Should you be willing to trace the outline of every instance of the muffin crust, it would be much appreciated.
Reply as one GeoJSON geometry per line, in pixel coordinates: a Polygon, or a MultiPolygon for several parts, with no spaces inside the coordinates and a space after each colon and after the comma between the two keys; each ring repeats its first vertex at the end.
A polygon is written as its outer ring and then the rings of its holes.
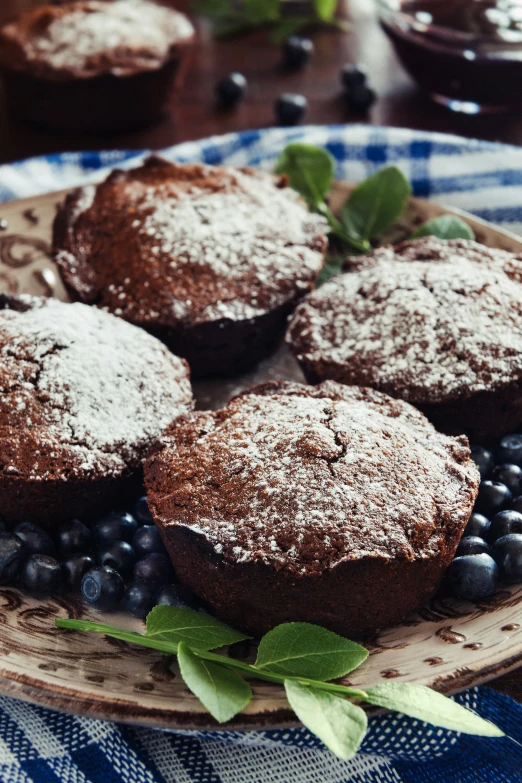
{"type": "Polygon", "coordinates": [[[105,495],[116,497],[120,484],[123,496],[128,482],[138,489],[142,463],[147,450],[163,428],[179,415],[192,409],[192,397],[186,364],[172,355],[154,338],[107,314],[79,304],[72,305],[25,296],[16,299],[2,295],[0,299],[0,489],[2,496],[2,515],[11,520],[22,519],[49,522],[78,514],[83,517],[97,511],[105,502],[105,495]]]}
{"type": "Polygon", "coordinates": [[[466,431],[475,437],[488,440],[522,423],[522,259],[505,251],[493,250],[465,240],[444,241],[430,237],[393,247],[378,248],[369,255],[347,261],[348,274],[340,275],[309,296],[297,310],[291,323],[287,338],[308,379],[313,382],[330,379],[349,384],[367,385],[408,401],[419,407],[443,430],[453,432],[466,431]],[[489,406],[490,414],[485,419],[484,414],[489,406]]]}
{"type": "Polygon", "coordinates": [[[345,633],[365,633],[403,618],[435,591],[443,569],[449,563],[472,509],[478,486],[478,472],[469,458],[468,440],[440,435],[417,409],[374,391],[328,382],[315,388],[275,381],[250,390],[216,413],[193,413],[176,421],[147,462],[145,474],[151,510],[181,579],[213,607],[220,617],[258,634],[282,621],[299,619],[322,624],[345,633]]]}
{"type": "Polygon", "coordinates": [[[327,243],[324,218],[309,213],[303,201],[281,180],[256,170],[171,163],[159,158],[151,158],[141,167],[128,172],[114,171],[101,186],[84,188],[70,195],[58,212],[54,228],[55,257],[65,283],[73,298],[99,305],[157,335],[178,354],[186,356],[195,375],[226,374],[256,360],[281,333],[286,319],[296,303],[311,288],[321,268],[327,243]]]}

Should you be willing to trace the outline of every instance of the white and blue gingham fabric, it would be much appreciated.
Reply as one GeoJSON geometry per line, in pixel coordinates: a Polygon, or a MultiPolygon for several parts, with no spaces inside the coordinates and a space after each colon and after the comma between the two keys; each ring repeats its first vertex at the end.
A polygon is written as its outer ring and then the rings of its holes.
{"type": "MultiPolygon", "coordinates": [[[[57,713],[0,696],[0,783],[347,783],[522,783],[522,708],[512,700],[484,687],[456,696],[457,700],[499,725],[510,737],[503,739],[474,738],[437,729],[405,717],[389,714],[374,717],[361,750],[351,762],[339,762],[305,729],[253,732],[174,733],[134,728],[57,713]]],[[[338,177],[358,181],[389,162],[399,165],[412,182],[415,194],[461,208],[522,234],[522,149],[438,134],[363,126],[322,126],[287,130],[275,129],[247,132],[181,144],[162,153],[173,160],[271,167],[279,151],[292,139],[326,147],[336,159],[338,177]]],[[[100,179],[108,167],[136,165],[144,152],[63,153],[0,166],[0,201],[21,198],[100,179]]]]}

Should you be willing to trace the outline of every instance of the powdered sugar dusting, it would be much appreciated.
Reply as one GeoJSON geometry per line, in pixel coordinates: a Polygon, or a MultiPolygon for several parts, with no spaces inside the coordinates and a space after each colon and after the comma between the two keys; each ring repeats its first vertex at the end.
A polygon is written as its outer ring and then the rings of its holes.
{"type": "Polygon", "coordinates": [[[522,279],[522,261],[506,252],[464,247],[462,243],[442,243],[431,239],[423,244],[409,243],[397,252],[387,248],[357,262],[362,268],[355,272],[339,276],[311,295],[298,308],[291,324],[288,339],[298,358],[317,366],[321,376],[342,378],[343,382],[371,385],[413,402],[432,402],[493,388],[512,382],[522,375],[522,286],[516,281],[522,279]],[[422,248],[432,249],[423,259],[422,248]]]}
{"type": "MultiPolygon", "coordinates": [[[[295,192],[289,188],[278,189],[271,178],[260,176],[252,184],[252,177],[228,168],[227,175],[234,180],[234,192],[211,192],[200,187],[193,187],[189,192],[177,193],[167,185],[149,189],[139,211],[145,216],[139,230],[142,236],[155,240],[151,253],[170,258],[170,267],[176,271],[188,265],[211,269],[214,277],[233,280],[251,271],[254,263],[257,281],[262,285],[275,287],[288,276],[288,269],[294,267],[297,252],[305,277],[316,274],[322,262],[322,255],[307,245],[327,225],[323,218],[308,212],[295,192]]],[[[201,317],[237,317],[239,309],[241,317],[254,317],[259,314],[259,306],[254,293],[251,303],[220,300],[206,307],[201,313],[201,317]]],[[[191,302],[180,303],[179,317],[191,309],[191,302]]]]}
{"type": "Polygon", "coordinates": [[[322,266],[327,243],[325,218],[310,212],[298,194],[271,175],[265,172],[195,164],[173,164],[158,158],[150,158],[140,168],[127,172],[115,172],[99,186],[92,202],[80,190],[73,203],[64,207],[70,228],[68,236],[57,249],[57,261],[69,284],[88,299],[95,300],[111,311],[135,323],[190,327],[197,324],[226,319],[241,321],[256,318],[303,296],[311,287],[322,266]],[[110,283],[107,278],[107,264],[111,266],[110,283]]]}
{"type": "Polygon", "coordinates": [[[144,332],[110,315],[80,304],[66,305],[55,300],[40,300],[24,296],[21,301],[30,308],[23,313],[13,309],[0,310],[0,470],[36,481],[48,478],[87,477],[100,475],[115,476],[138,467],[153,439],[177,416],[191,409],[192,399],[186,364],[166,350],[161,343],[144,332]]]}
{"type": "MultiPolygon", "coordinates": [[[[71,69],[88,72],[110,71],[116,75],[126,75],[132,71],[157,69],[168,59],[173,43],[191,37],[194,31],[187,17],[173,10],[146,0],[78,0],[63,7],[47,13],[49,21],[44,25],[39,16],[33,28],[29,29],[23,42],[24,53],[29,63],[41,63],[56,70],[71,69]]],[[[13,38],[19,36],[18,27],[14,24],[4,28],[4,35],[13,38]]]]}
{"type": "Polygon", "coordinates": [[[329,383],[317,388],[288,384],[269,393],[248,393],[229,404],[225,410],[212,414],[194,414],[175,425],[160,455],[153,459],[146,472],[153,510],[166,525],[181,525],[206,538],[225,559],[240,563],[258,560],[295,573],[320,572],[344,560],[368,557],[413,559],[438,553],[444,537],[464,524],[471,510],[479,479],[464,440],[438,434],[422,415],[408,405],[371,391],[329,383]]]}

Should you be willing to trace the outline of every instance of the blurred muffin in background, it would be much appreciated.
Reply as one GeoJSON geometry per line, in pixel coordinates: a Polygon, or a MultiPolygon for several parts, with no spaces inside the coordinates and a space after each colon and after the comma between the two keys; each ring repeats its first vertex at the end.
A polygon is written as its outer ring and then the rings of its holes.
{"type": "Polygon", "coordinates": [[[0,68],[12,109],[23,119],[52,130],[87,132],[114,132],[146,126],[160,119],[172,91],[181,84],[187,53],[194,38],[194,28],[187,17],[172,9],[147,0],[73,0],[69,2],[45,5],[23,13],[17,20],[0,27],[0,68]]]}

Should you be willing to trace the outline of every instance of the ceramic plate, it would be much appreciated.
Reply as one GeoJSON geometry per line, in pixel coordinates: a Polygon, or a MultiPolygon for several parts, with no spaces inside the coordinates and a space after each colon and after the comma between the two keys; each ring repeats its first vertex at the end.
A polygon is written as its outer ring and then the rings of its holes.
{"type": "MultiPolygon", "coordinates": [[[[95,612],[86,610],[78,599],[63,597],[38,601],[12,588],[0,588],[0,692],[39,704],[83,715],[155,727],[216,730],[217,726],[182,683],[174,659],[95,634],[59,631],[54,628],[55,616],[101,619],[95,612]]],[[[489,680],[522,664],[522,586],[501,590],[491,599],[477,605],[436,598],[402,625],[383,632],[366,642],[371,654],[367,662],[344,682],[363,688],[391,678],[433,686],[446,694],[489,680]]],[[[56,203],[64,196],[57,193],[0,206],[0,290],[67,298],[49,255],[50,230],[56,203]]],[[[243,388],[266,379],[304,380],[293,358],[283,348],[246,376],[229,381],[197,383],[195,390],[199,408],[217,408],[243,388]]],[[[228,727],[261,728],[297,725],[280,687],[267,683],[254,684],[253,702],[228,727]]],[[[413,226],[447,209],[412,198],[407,214],[389,239],[394,241],[407,235],[413,226]]],[[[466,215],[482,243],[522,252],[522,240],[466,215]]],[[[141,631],[143,625],[127,615],[103,615],[105,621],[141,631]]],[[[339,204],[349,186],[339,182],[331,200],[339,204]]],[[[235,654],[247,658],[255,652],[242,642],[235,654]]]]}

